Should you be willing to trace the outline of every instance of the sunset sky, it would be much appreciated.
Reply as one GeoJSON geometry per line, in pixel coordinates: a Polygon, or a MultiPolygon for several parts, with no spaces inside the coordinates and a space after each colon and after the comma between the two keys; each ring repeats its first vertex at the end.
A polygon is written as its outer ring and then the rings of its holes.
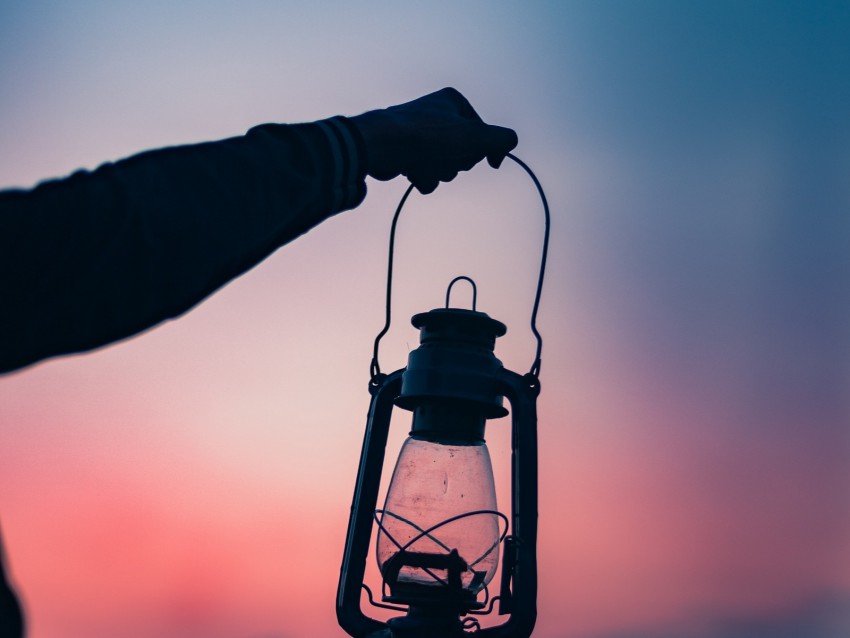
{"type": "MultiPolygon", "coordinates": [[[[306,121],[403,102],[449,85],[464,93],[486,121],[513,127],[521,140],[515,152],[534,169],[546,189],[553,215],[549,266],[538,323],[544,338],[540,422],[539,638],[847,638],[850,627],[850,6],[848,2],[163,2],[79,2],[0,3],[0,188],[23,187],[150,148],[229,137],[260,123],[306,121]]],[[[385,263],[390,219],[406,183],[369,181],[366,201],[287,246],[180,318],[104,350],[46,362],[0,378],[0,518],[12,579],[21,591],[33,638],[344,638],[334,616],[335,590],[366,414],[372,341],[383,324],[385,263]]],[[[458,273],[477,280],[479,308],[509,326],[496,351],[508,368],[524,373],[533,359],[534,341],[528,326],[543,228],[539,199],[527,176],[508,162],[498,171],[482,165],[428,196],[413,195],[398,227],[394,326],[382,343],[382,368],[400,368],[419,338],[408,317],[442,305],[447,284],[458,273]]],[[[504,476],[507,422],[487,426],[493,460],[504,476]]],[[[402,414],[392,437],[392,458],[406,432],[402,414]]]]}

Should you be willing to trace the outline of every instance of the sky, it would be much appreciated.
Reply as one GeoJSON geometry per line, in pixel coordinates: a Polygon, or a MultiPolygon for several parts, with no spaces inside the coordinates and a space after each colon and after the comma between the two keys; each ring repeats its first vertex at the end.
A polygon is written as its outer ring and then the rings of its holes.
{"type": "MultiPolygon", "coordinates": [[[[850,179],[850,5],[846,2],[650,2],[145,2],[3,2],[0,12],[0,188],[25,187],[147,149],[239,135],[258,123],[306,121],[400,103],[449,85],[463,92],[486,121],[515,128],[520,141],[515,153],[537,172],[553,209],[550,257],[538,322],[544,341],[540,400],[539,638],[835,638],[850,635],[850,179]]],[[[180,318],[96,352],[48,361],[0,378],[0,520],[12,578],[21,591],[33,637],[343,638],[334,618],[335,591],[366,413],[372,340],[383,324],[386,250],[390,219],[406,183],[369,181],[367,201],[286,246],[180,318]]],[[[508,324],[496,352],[507,368],[524,373],[533,358],[534,341],[528,326],[543,228],[540,202],[525,174],[507,162],[499,171],[480,166],[427,196],[412,196],[398,227],[393,327],[381,344],[382,369],[401,368],[418,338],[407,317],[441,305],[448,282],[461,273],[477,280],[479,309],[508,324]]],[[[492,420],[487,435],[505,505],[506,423],[492,420]]],[[[406,435],[404,414],[394,416],[390,458],[406,435]]]]}

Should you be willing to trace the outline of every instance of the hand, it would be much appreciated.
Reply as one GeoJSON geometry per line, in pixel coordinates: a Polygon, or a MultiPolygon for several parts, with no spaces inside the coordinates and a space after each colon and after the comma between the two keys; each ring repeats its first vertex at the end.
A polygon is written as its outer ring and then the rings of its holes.
{"type": "Polygon", "coordinates": [[[514,130],[484,123],[464,96],[454,88],[446,88],[410,102],[385,109],[368,112],[350,119],[362,134],[366,147],[367,173],[378,180],[388,180],[404,174],[423,195],[434,191],[439,183],[451,181],[459,171],[466,171],[486,157],[491,166],[497,169],[508,152],[516,146],[518,139],[514,130]]]}

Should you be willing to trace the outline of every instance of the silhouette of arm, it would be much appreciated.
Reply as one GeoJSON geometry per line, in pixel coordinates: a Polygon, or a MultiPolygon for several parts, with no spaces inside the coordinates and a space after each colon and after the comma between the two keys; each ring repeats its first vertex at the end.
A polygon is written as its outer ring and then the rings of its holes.
{"type": "Polygon", "coordinates": [[[86,351],[132,335],[168,319],[177,317],[233,278],[245,272],[278,248],[337,212],[358,206],[366,194],[365,175],[384,180],[403,174],[425,194],[485,158],[495,167],[518,142],[514,131],[484,123],[466,99],[454,89],[445,89],[408,103],[347,118],[339,117],[308,124],[268,124],[251,129],[246,135],[216,142],[154,150],[25,190],[0,191],[0,374],[52,356],[86,351]]]}
{"type": "Polygon", "coordinates": [[[8,371],[52,355],[84,351],[131,335],[182,313],[228,281],[250,268],[276,249],[338,211],[357,206],[366,194],[362,139],[346,118],[334,118],[317,123],[298,125],[265,125],[253,129],[244,136],[216,142],[150,151],[88,172],[80,171],[67,178],[44,183],[29,191],[0,192],[0,298],[3,304],[0,313],[0,371],[8,371]]]}

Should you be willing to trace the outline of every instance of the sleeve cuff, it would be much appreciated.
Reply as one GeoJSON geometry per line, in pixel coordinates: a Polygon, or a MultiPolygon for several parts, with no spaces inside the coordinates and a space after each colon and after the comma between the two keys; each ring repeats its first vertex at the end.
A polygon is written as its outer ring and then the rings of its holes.
{"type": "Polygon", "coordinates": [[[337,116],[328,119],[302,124],[264,124],[250,129],[246,137],[256,140],[274,140],[271,150],[267,151],[275,170],[284,171],[289,175],[289,181],[301,181],[295,200],[301,202],[297,214],[314,225],[323,219],[342,211],[353,208],[360,204],[366,195],[366,149],[364,141],[356,127],[348,118],[337,116]]]}
{"type": "Polygon", "coordinates": [[[365,145],[357,128],[345,117],[337,116],[316,123],[326,139],[330,151],[332,174],[330,181],[331,206],[334,211],[350,209],[361,203],[366,194],[365,179],[366,175],[365,156],[365,145]]]}

